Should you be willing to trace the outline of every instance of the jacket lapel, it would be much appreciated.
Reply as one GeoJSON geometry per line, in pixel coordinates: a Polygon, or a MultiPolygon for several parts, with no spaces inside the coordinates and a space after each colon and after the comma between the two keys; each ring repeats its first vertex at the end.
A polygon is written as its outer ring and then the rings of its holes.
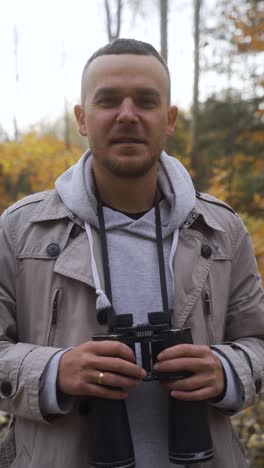
{"type": "MultiPolygon", "coordinates": [[[[38,223],[66,218],[68,218],[70,223],[68,231],[64,243],[63,248],[55,263],[54,272],[82,282],[94,288],[95,288],[91,264],[91,251],[87,235],[84,229],[84,225],[83,221],[79,219],[69,210],[65,206],[61,201],[58,194],[55,190],[47,193],[39,209],[34,212],[30,221],[32,223],[38,223]],[[69,241],[70,232],[75,223],[82,227],[81,233],[76,237],[69,241]]],[[[101,253],[100,240],[98,235],[94,229],[92,229],[93,241],[93,251],[102,288],[104,288],[104,278],[101,257],[101,253]]]]}
{"type": "Polygon", "coordinates": [[[84,231],[66,247],[59,256],[55,263],[54,272],[83,282],[94,288],[95,287],[91,267],[91,254],[86,233],[84,231]]]}
{"type": "Polygon", "coordinates": [[[175,299],[175,325],[177,328],[181,328],[185,325],[186,321],[202,290],[206,281],[209,272],[217,252],[217,246],[212,247],[204,237],[199,233],[189,230],[182,230],[180,233],[178,245],[175,258],[174,267],[175,299]],[[201,254],[202,246],[206,244],[212,248],[212,253],[210,257],[206,259],[201,254]]]}
{"type": "Polygon", "coordinates": [[[203,203],[198,200],[195,207],[186,220],[180,231],[178,244],[174,261],[174,268],[175,314],[174,325],[178,328],[182,328],[185,324],[204,287],[211,268],[215,259],[219,260],[228,258],[222,251],[216,240],[217,236],[211,234],[214,231],[220,234],[225,232],[224,229],[205,207],[203,203]],[[210,249],[210,256],[203,255],[203,245],[210,249]],[[211,235],[205,235],[210,232],[211,235]]]}
{"type": "MultiPolygon", "coordinates": [[[[55,263],[54,272],[58,273],[76,280],[81,281],[95,289],[95,285],[92,270],[92,257],[91,250],[86,232],[84,231],[75,239],[73,239],[69,246],[67,246],[60,255],[55,263]]],[[[93,252],[100,281],[101,287],[104,291],[104,278],[101,257],[101,249],[99,236],[92,228],[93,242],[93,252]]]]}

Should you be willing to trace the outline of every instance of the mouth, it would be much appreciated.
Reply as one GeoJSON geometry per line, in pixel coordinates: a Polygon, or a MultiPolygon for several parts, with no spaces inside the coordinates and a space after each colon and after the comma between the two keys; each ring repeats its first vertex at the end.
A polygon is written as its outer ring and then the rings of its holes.
{"type": "Polygon", "coordinates": [[[110,143],[113,144],[146,144],[146,140],[138,138],[132,137],[117,137],[119,138],[114,138],[110,140],[110,143]]]}

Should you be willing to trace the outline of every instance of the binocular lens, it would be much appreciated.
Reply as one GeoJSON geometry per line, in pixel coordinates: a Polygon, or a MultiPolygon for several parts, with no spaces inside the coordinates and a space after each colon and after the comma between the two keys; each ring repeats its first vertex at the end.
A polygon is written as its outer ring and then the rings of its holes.
{"type": "Polygon", "coordinates": [[[125,402],[122,400],[111,400],[99,398],[91,398],[88,413],[84,416],[89,419],[88,441],[89,465],[92,468],[135,468],[135,460],[134,451],[130,429],[125,402]]]}
{"type": "Polygon", "coordinates": [[[208,424],[207,413],[207,404],[203,401],[199,401],[195,402],[179,400],[169,397],[168,410],[168,426],[169,438],[168,442],[169,446],[169,459],[172,463],[181,464],[195,463],[207,461],[213,457],[213,450],[211,437],[208,424]]]}

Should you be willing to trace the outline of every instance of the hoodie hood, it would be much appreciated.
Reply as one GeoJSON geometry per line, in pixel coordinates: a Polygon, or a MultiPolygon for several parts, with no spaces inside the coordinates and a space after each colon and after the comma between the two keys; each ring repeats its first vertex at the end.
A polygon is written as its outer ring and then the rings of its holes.
{"type": "MultiPolygon", "coordinates": [[[[131,301],[129,284],[135,280],[134,273],[137,269],[137,265],[142,265],[142,258],[156,258],[156,236],[155,209],[153,208],[140,218],[135,221],[124,214],[104,206],[105,227],[108,232],[108,251],[111,268],[112,285],[118,308],[122,311],[122,304],[128,305],[131,301]],[[132,247],[132,257],[128,271],[120,271],[120,265],[126,266],[128,249],[132,247]],[[118,302],[119,291],[122,291],[120,298],[121,306],[118,302]],[[123,250],[120,242],[125,239],[123,250]],[[135,266],[130,272],[130,267],[133,263],[135,266]],[[119,248],[119,254],[117,259],[116,252],[119,248]],[[143,238],[150,242],[142,242],[143,238]],[[127,284],[123,284],[125,278],[127,284]]],[[[158,185],[164,197],[159,203],[165,254],[168,260],[166,264],[167,271],[166,275],[170,280],[168,285],[170,301],[172,304],[173,292],[173,261],[177,246],[179,229],[195,205],[195,191],[189,174],[178,160],[162,152],[158,172],[158,185]]],[[[56,189],[66,207],[84,221],[92,255],[92,268],[97,298],[96,303],[97,311],[112,306],[102,287],[93,252],[93,237],[91,227],[99,228],[97,213],[97,201],[94,195],[94,183],[92,173],[92,166],[93,156],[89,150],[81,158],[77,164],[70,168],[56,180],[56,189]]],[[[146,262],[144,278],[149,278],[148,283],[142,291],[153,291],[147,294],[147,308],[151,297],[155,304],[154,310],[161,310],[162,306],[156,302],[160,299],[159,288],[159,281],[156,276],[158,268],[153,268],[152,262],[146,262]]],[[[136,290],[141,290],[141,281],[136,290]]],[[[142,303],[145,299],[145,294],[143,294],[142,303]]],[[[130,306],[134,306],[134,298],[130,306]]]]}
{"type": "MultiPolygon", "coordinates": [[[[187,171],[178,160],[162,151],[158,173],[158,185],[165,198],[160,202],[160,207],[163,237],[165,238],[181,226],[193,208],[195,203],[195,192],[191,178],[187,171]]],[[[94,194],[94,183],[92,173],[92,161],[93,157],[89,149],[75,165],[70,168],[58,178],[55,184],[57,191],[66,207],[84,221],[89,224],[97,228],[99,227],[97,215],[97,201],[94,194]]],[[[132,233],[139,233],[143,236],[152,238],[155,237],[155,216],[154,209],[151,210],[138,220],[133,220],[127,216],[108,208],[104,208],[105,218],[106,230],[121,228],[132,233]]]]}

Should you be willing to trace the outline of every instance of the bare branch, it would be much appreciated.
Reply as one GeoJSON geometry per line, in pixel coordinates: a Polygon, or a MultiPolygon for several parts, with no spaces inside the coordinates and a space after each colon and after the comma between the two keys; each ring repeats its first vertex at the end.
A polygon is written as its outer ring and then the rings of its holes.
{"type": "Polygon", "coordinates": [[[198,155],[199,147],[198,149],[199,144],[198,140],[199,136],[198,131],[199,107],[199,86],[200,64],[200,13],[202,0],[194,0],[194,73],[193,96],[192,117],[191,140],[191,162],[192,168],[194,172],[194,178],[199,179],[198,169],[199,171],[199,153],[198,155]]]}
{"type": "Polygon", "coordinates": [[[110,9],[108,1],[109,0],[105,0],[106,19],[106,21],[108,37],[109,42],[111,42],[112,38],[111,33],[111,16],[110,9]]]}
{"type": "Polygon", "coordinates": [[[160,31],[161,51],[161,55],[167,63],[168,54],[167,35],[168,14],[168,0],[160,0],[160,31]]]}
{"type": "Polygon", "coordinates": [[[117,31],[113,32],[113,18],[111,14],[110,7],[108,0],[105,0],[106,21],[108,38],[109,42],[110,42],[119,37],[120,33],[121,25],[122,12],[122,8],[123,4],[122,5],[122,0],[117,0],[117,5],[115,17],[116,19],[116,30],[117,31]]]}
{"type": "Polygon", "coordinates": [[[123,6],[122,4],[122,0],[118,0],[118,4],[117,17],[117,23],[116,38],[119,37],[120,33],[121,25],[121,20],[122,6],[123,6]]]}

